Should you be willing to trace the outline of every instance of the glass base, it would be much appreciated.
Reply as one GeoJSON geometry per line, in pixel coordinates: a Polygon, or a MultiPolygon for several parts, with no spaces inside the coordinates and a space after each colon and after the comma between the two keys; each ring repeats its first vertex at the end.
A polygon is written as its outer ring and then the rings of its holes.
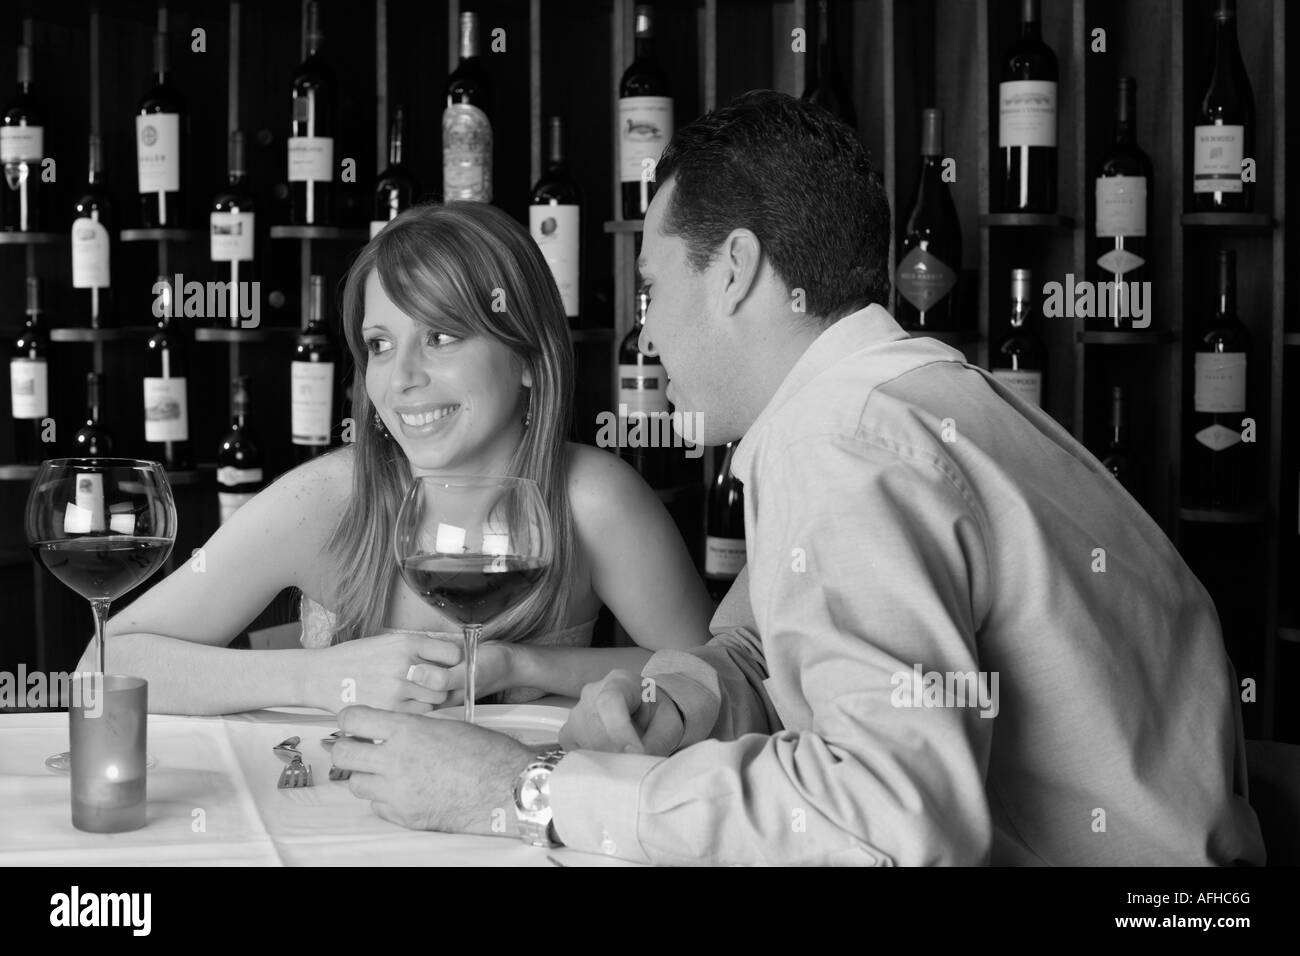
{"type": "MultiPolygon", "coordinates": [[[[54,772],[66,774],[70,773],[71,763],[71,752],[64,752],[47,757],[44,763],[46,768],[54,772]]],[[[154,769],[157,765],[157,759],[150,754],[146,754],[146,770],[154,769]]]]}

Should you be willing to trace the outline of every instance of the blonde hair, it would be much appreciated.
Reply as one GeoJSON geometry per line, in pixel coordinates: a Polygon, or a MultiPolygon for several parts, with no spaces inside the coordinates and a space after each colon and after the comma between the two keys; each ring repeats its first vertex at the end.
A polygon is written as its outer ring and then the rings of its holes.
{"type": "Polygon", "coordinates": [[[528,233],[505,212],[480,202],[419,205],[397,216],[362,250],[347,276],[342,303],[343,331],[354,361],[352,408],[355,433],[352,494],[328,549],[337,573],[334,590],[337,625],[332,643],[374,634],[381,628],[398,572],[392,548],[394,526],[401,499],[413,480],[408,459],[397,442],[374,429],[375,410],[364,386],[369,353],[362,337],[365,283],[373,270],[388,298],[410,319],[456,336],[489,336],[509,348],[532,374],[530,422],[508,465],[508,476],[529,478],[537,482],[553,523],[554,560],[530,594],[512,611],[484,629],[484,639],[525,640],[566,625],[568,610],[568,590],[576,540],[566,486],[567,444],[572,415],[573,357],[562,301],[546,261],[528,233]]]}

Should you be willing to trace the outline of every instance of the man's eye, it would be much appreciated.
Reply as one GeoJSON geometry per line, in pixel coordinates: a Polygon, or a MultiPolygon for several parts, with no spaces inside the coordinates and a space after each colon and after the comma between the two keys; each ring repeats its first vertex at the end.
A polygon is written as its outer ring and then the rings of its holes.
{"type": "Polygon", "coordinates": [[[430,331],[426,337],[426,343],[432,346],[440,347],[452,344],[460,340],[455,336],[444,332],[430,331]]]}
{"type": "Polygon", "coordinates": [[[367,348],[370,354],[378,354],[388,350],[391,346],[387,339],[380,338],[371,338],[366,341],[367,348]]]}

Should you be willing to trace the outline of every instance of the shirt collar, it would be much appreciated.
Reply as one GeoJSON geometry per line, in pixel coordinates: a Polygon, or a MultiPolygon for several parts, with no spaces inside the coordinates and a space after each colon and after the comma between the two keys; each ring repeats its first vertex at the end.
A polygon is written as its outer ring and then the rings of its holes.
{"type": "Polygon", "coordinates": [[[845,357],[872,345],[909,338],[908,334],[881,305],[872,304],[860,310],[842,317],[819,334],[796,362],[760,414],[738,444],[733,455],[732,473],[743,480],[749,473],[749,468],[759,436],[768,423],[789,400],[818,375],[845,357]]]}

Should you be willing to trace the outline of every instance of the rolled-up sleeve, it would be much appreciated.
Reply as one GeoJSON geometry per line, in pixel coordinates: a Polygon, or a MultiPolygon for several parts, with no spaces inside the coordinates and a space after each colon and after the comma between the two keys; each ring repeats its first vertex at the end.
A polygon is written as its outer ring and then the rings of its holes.
{"type": "MultiPolygon", "coordinates": [[[[748,587],[765,663],[761,696],[753,688],[758,675],[742,627],[702,657],[713,673],[713,692],[724,700],[732,689],[754,706],[772,706],[784,729],[699,742],[668,757],[572,754],[561,762],[551,782],[559,835],[574,847],[657,863],[885,865],[987,862],[992,830],[984,787],[996,707],[913,693],[923,674],[979,676],[976,634],[986,612],[987,558],[979,517],[961,482],[941,456],[867,435],[801,438],[765,463],[752,517],[748,587]]],[[[711,680],[698,671],[686,678],[704,688],[711,680]]]]}

